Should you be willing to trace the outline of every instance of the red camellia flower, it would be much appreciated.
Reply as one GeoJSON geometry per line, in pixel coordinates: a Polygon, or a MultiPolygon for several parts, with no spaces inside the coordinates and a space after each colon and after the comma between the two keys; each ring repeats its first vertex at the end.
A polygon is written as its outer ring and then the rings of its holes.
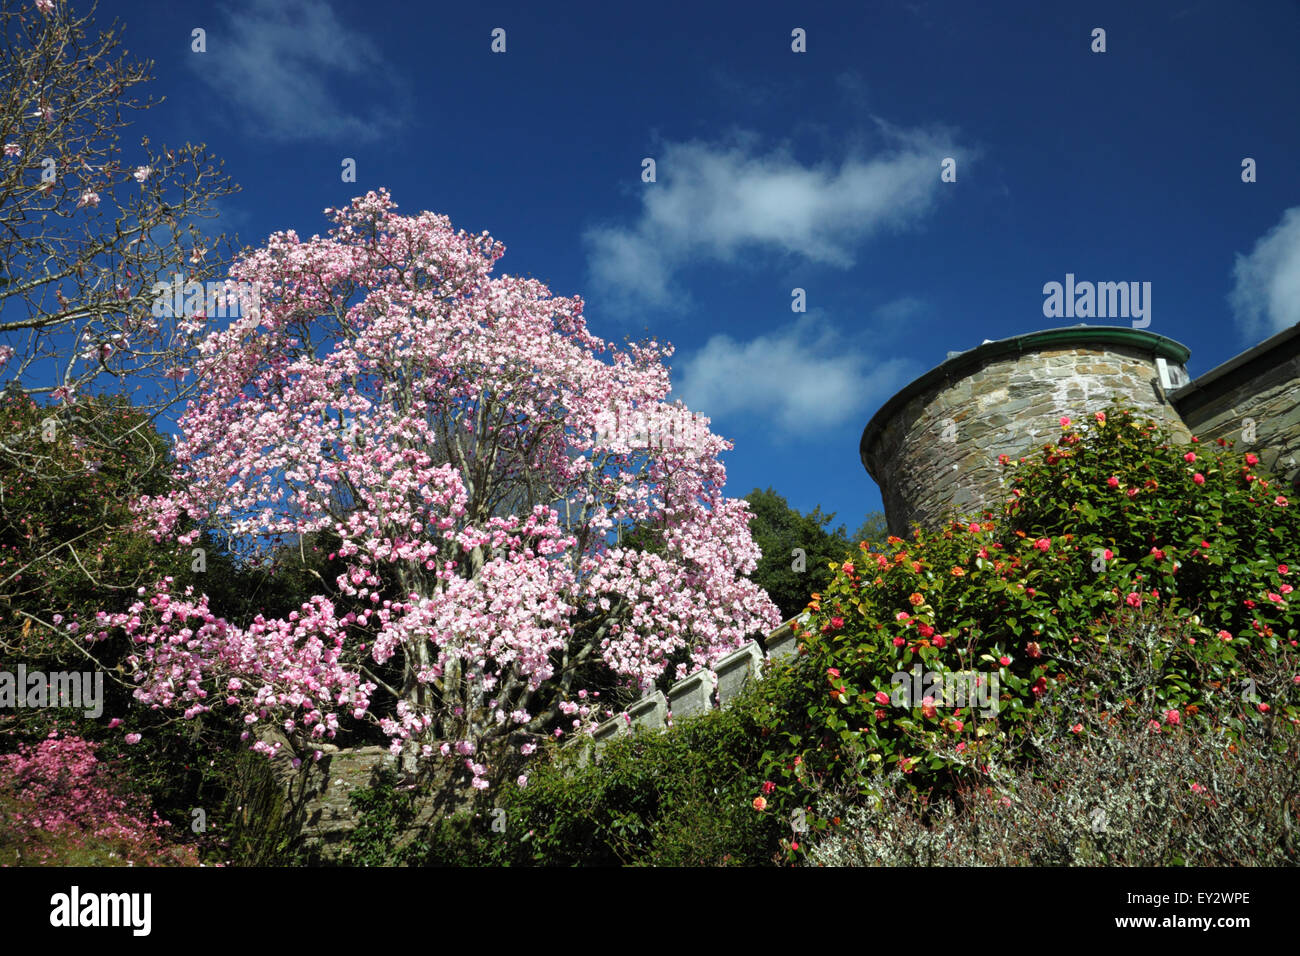
{"type": "Polygon", "coordinates": [[[827,674],[831,677],[836,678],[840,677],[840,672],[837,668],[831,667],[833,668],[828,668],[827,674]]]}
{"type": "Polygon", "coordinates": [[[883,705],[886,705],[890,703],[890,698],[884,691],[878,691],[875,695],[876,702],[883,705]]]}
{"type": "Polygon", "coordinates": [[[1059,420],[1062,427],[1068,427],[1071,423],[1071,418],[1063,416],[1059,420]]]}
{"type": "Polygon", "coordinates": [[[1117,476],[1112,476],[1107,479],[1107,483],[1110,488],[1114,489],[1119,487],[1120,482],[1117,476]]]}
{"type": "Polygon", "coordinates": [[[845,562],[842,566],[842,570],[845,574],[850,575],[854,574],[854,566],[852,562],[845,562]]]}
{"type": "Polygon", "coordinates": [[[1133,498],[1137,496],[1138,490],[1135,488],[1128,488],[1127,493],[1128,497],[1133,498]]]}
{"type": "Polygon", "coordinates": [[[951,731],[959,733],[964,729],[964,723],[958,719],[953,719],[950,723],[951,731]]]}
{"type": "Polygon", "coordinates": [[[1047,538],[1041,538],[1035,541],[1034,546],[1039,550],[1045,552],[1049,550],[1051,546],[1051,541],[1047,538]]]}
{"type": "Polygon", "coordinates": [[[1165,716],[1165,723],[1171,725],[1176,725],[1180,724],[1180,717],[1179,712],[1175,709],[1166,711],[1165,716]]]}
{"type": "Polygon", "coordinates": [[[1009,666],[1013,660],[1008,656],[1004,655],[999,658],[1000,665],[1005,666],[1009,666]]]}
{"type": "Polygon", "coordinates": [[[1153,547],[1150,552],[1152,556],[1156,558],[1157,560],[1161,560],[1165,557],[1165,553],[1160,549],[1156,547],[1153,547]]]}
{"type": "Polygon", "coordinates": [[[919,634],[924,638],[929,638],[935,633],[935,629],[931,626],[927,624],[920,624],[918,627],[919,634]]]}
{"type": "Polygon", "coordinates": [[[1260,459],[1252,453],[1247,453],[1245,456],[1246,465],[1253,466],[1259,463],[1260,459]]]}
{"type": "Polygon", "coordinates": [[[1040,677],[1031,688],[1032,693],[1037,697],[1045,693],[1047,686],[1045,677],[1040,677]]]}
{"type": "Polygon", "coordinates": [[[905,638],[898,636],[893,639],[893,645],[896,647],[900,647],[904,646],[906,642],[905,638]]]}
{"type": "Polygon", "coordinates": [[[844,621],[842,617],[835,616],[831,618],[831,625],[833,629],[838,629],[843,627],[844,621]]]}
{"type": "Polygon", "coordinates": [[[1233,635],[1229,632],[1225,630],[1219,630],[1216,635],[1225,642],[1229,642],[1233,639],[1233,635]]]}
{"type": "Polygon", "coordinates": [[[1266,703],[1261,703],[1257,706],[1260,713],[1266,713],[1270,711],[1270,706],[1266,703]]]}
{"type": "Polygon", "coordinates": [[[1279,574],[1284,575],[1289,574],[1289,568],[1287,564],[1282,564],[1278,566],[1277,570],[1279,574]]]}
{"type": "Polygon", "coordinates": [[[776,786],[773,781],[765,781],[762,785],[762,793],[765,795],[769,795],[775,790],[776,786]]]}
{"type": "Polygon", "coordinates": [[[1198,472],[1193,475],[1193,480],[1195,484],[1202,485],[1206,482],[1205,481],[1204,475],[1198,472]]]}
{"type": "Polygon", "coordinates": [[[920,593],[914,592],[909,597],[909,602],[914,606],[919,606],[924,603],[924,598],[920,593]]]}
{"type": "Polygon", "coordinates": [[[1187,452],[1183,457],[1186,462],[1191,463],[1196,461],[1198,456],[1193,452],[1187,452]]]}
{"type": "Polygon", "coordinates": [[[874,711],[874,715],[877,720],[883,720],[887,716],[885,711],[882,709],[877,709],[874,711]]]}
{"type": "Polygon", "coordinates": [[[946,646],[946,638],[942,635],[937,635],[933,640],[933,646],[938,648],[942,648],[946,646]]]}
{"type": "Polygon", "coordinates": [[[933,697],[927,696],[922,700],[922,714],[927,718],[932,718],[936,716],[937,710],[933,697]]]}
{"type": "Polygon", "coordinates": [[[1081,723],[1077,723],[1070,728],[1071,732],[1076,734],[1080,733],[1083,729],[1083,725],[1081,723]]]}
{"type": "Polygon", "coordinates": [[[1094,416],[1097,422],[1104,425],[1106,421],[1106,416],[1104,412],[1096,412],[1094,416]]]}
{"type": "Polygon", "coordinates": [[[1136,608],[1141,606],[1142,600],[1141,596],[1136,592],[1131,592],[1126,596],[1126,601],[1129,606],[1136,608]]]}

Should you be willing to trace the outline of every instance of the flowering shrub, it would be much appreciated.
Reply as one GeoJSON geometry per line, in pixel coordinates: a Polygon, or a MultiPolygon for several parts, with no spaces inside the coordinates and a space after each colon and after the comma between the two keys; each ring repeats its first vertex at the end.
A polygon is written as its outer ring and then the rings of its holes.
{"type": "MultiPolygon", "coordinates": [[[[1250,455],[1237,454],[1225,445],[1176,447],[1152,424],[1114,407],[1079,429],[1063,418],[1060,439],[1016,463],[1005,459],[1011,497],[1001,508],[930,533],[917,530],[910,542],[891,536],[883,553],[861,553],[837,568],[833,582],[811,602],[812,617],[801,634],[801,656],[780,676],[790,703],[768,758],[786,804],[806,804],[810,788],[844,784],[867,791],[881,771],[898,771],[913,789],[947,788],[979,777],[994,739],[1027,757],[1035,753],[1025,731],[1027,719],[1049,707],[1060,687],[1083,681],[1081,650],[1115,640],[1134,621],[1147,620],[1146,676],[1154,691],[1147,718],[1163,722],[1169,711],[1206,729],[1235,734],[1268,715],[1294,721],[1300,712],[1289,697],[1261,697],[1246,707],[1237,691],[1248,680],[1254,694],[1276,693],[1251,676],[1277,667],[1295,674],[1300,615],[1292,598],[1293,567],[1300,566],[1300,516],[1250,455]],[[957,704],[937,693],[925,698],[894,678],[917,667],[946,679],[964,672],[990,693],[957,704]],[[1144,617],[1154,611],[1170,626],[1160,627],[1144,617]]],[[[1124,687],[1095,683],[1082,688],[1087,698],[1123,707],[1124,687]]],[[[1077,716],[1055,714],[1066,729],[1078,724],[1077,716]]]]}
{"type": "MultiPolygon", "coordinates": [[[[987,772],[980,781],[962,782],[951,796],[916,793],[899,770],[883,778],[870,798],[828,795],[818,802],[821,817],[840,821],[811,845],[807,859],[815,865],[1031,865],[1196,865],[1296,865],[1300,857],[1291,822],[1300,811],[1300,731],[1290,723],[1266,720],[1246,722],[1239,732],[1184,725],[1180,711],[1167,710],[1155,725],[1143,716],[1154,704],[1157,688],[1143,683],[1148,668],[1138,647],[1146,642],[1139,626],[1127,632],[1133,643],[1127,649],[1096,644],[1085,654],[1090,679],[1104,679],[1135,695],[1134,705],[1112,713],[1086,694],[1087,681],[1075,681],[1061,690],[1057,710],[1046,709],[1029,720],[1026,735],[1040,758],[1032,768],[1015,769],[1014,755],[1003,744],[984,757],[987,772]],[[1076,715],[1076,723],[1066,727],[1060,712],[1076,715]]],[[[1295,675],[1278,670],[1257,675],[1281,696],[1296,699],[1295,675]]]]}
{"type": "Polygon", "coordinates": [[[124,796],[107,766],[95,757],[96,746],[78,737],[51,736],[34,747],[21,745],[16,753],[0,755],[0,861],[37,865],[196,865],[197,859],[192,847],[172,845],[164,838],[170,825],[161,820],[139,801],[124,796]]]}

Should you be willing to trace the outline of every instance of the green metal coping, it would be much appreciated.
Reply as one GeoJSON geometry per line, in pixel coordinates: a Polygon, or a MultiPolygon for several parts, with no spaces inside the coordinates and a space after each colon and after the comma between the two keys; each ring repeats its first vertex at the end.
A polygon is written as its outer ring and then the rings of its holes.
{"type": "Polygon", "coordinates": [[[942,383],[951,384],[992,360],[1003,355],[1015,355],[1057,347],[1073,347],[1100,344],[1121,345],[1151,353],[1184,366],[1190,355],[1190,349],[1172,339],[1142,330],[1118,326],[1093,326],[1080,325],[1036,332],[985,343],[954,356],[913,381],[887,401],[873,416],[864,429],[860,443],[860,457],[865,468],[867,464],[867,452],[879,432],[897,411],[918,395],[942,383]]]}

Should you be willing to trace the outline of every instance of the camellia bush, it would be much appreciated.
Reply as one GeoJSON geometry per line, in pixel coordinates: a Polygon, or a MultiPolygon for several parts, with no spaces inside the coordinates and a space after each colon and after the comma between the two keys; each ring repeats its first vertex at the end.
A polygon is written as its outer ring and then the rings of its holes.
{"type": "Polygon", "coordinates": [[[812,603],[798,658],[773,674],[787,705],[769,739],[768,768],[777,792],[764,800],[782,813],[811,809],[817,792],[874,792],[883,774],[900,772],[915,792],[948,792],[981,779],[992,751],[1031,762],[1038,757],[1025,726],[1052,718],[1068,733],[1084,733],[1083,711],[1147,726],[1152,732],[1173,721],[1233,736],[1253,721],[1300,723],[1296,697],[1300,619],[1292,585],[1300,561],[1300,515],[1276,483],[1260,472],[1255,454],[1235,452],[1224,443],[1179,445],[1126,409],[1112,407],[1080,427],[1063,417],[1060,438],[1018,462],[1004,458],[1010,499],[998,510],[905,540],[891,536],[885,552],[851,555],[812,603]],[[1134,632],[1142,638],[1142,691],[1112,678],[1098,679],[1084,651],[1095,643],[1130,642],[1134,632]]]}
{"type": "Polygon", "coordinates": [[[142,702],[196,716],[214,708],[237,708],[255,750],[272,751],[263,728],[284,731],[296,753],[308,756],[348,718],[377,721],[408,772],[439,756],[463,762],[477,788],[489,786],[484,743],[510,737],[523,749],[599,716],[589,687],[611,677],[634,692],[708,664],[780,620],[765,592],[744,577],[758,560],[745,503],[724,497],[725,469],[717,456],[731,446],[680,404],[667,404],[669,347],[652,342],[616,349],[587,332],[581,299],[553,297],[539,281],[490,274],[505,248],[486,235],[453,231],[445,216],[397,217],[387,192],[371,193],[336,211],[329,238],[280,233],[232,267],[232,279],[260,290],[257,306],[203,342],[194,373],[208,385],[185,412],[175,453],[181,491],[140,501],[141,524],[187,547],[195,533],[178,530],[182,515],[224,530],[253,549],[300,544],[306,536],[339,542],[314,592],[286,616],[231,622],[211,613],[204,595],[160,581],[124,613],[103,613],[95,637],[121,627],[138,647],[132,662],[142,702]],[[620,533],[645,524],[663,528],[660,553],[619,546],[620,533]]]}

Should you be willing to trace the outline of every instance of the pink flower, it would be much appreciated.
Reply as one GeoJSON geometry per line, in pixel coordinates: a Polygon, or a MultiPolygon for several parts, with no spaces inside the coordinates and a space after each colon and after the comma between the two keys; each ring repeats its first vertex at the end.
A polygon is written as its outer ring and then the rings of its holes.
{"type": "Polygon", "coordinates": [[[517,779],[516,783],[520,789],[527,787],[528,779],[527,775],[520,775],[517,779]]]}
{"type": "Polygon", "coordinates": [[[1174,709],[1165,712],[1164,719],[1166,724],[1172,725],[1176,725],[1180,724],[1180,715],[1178,710],[1174,709]]]}
{"type": "Polygon", "coordinates": [[[971,533],[976,534],[980,533],[981,529],[979,523],[971,523],[968,529],[971,533]]]}
{"type": "Polygon", "coordinates": [[[886,705],[890,703],[890,697],[884,691],[878,691],[874,698],[876,702],[882,705],[886,705]]]}
{"type": "Polygon", "coordinates": [[[1272,592],[1268,592],[1267,596],[1269,600],[1275,603],[1283,603],[1283,598],[1279,594],[1272,592]]]}
{"type": "Polygon", "coordinates": [[[1127,596],[1126,601],[1129,606],[1135,608],[1140,607],[1142,603],[1142,597],[1136,592],[1130,592],[1127,596]]]}
{"type": "Polygon", "coordinates": [[[531,755],[536,749],[536,743],[529,742],[522,745],[520,749],[521,754],[525,756],[531,755]]]}
{"type": "Polygon", "coordinates": [[[1165,552],[1157,547],[1152,547],[1150,553],[1154,557],[1158,560],[1162,560],[1165,556],[1165,552]]]}
{"type": "Polygon", "coordinates": [[[141,735],[138,733],[130,733],[124,736],[125,742],[129,745],[137,744],[141,739],[141,735]]]}
{"type": "Polygon", "coordinates": [[[844,623],[844,619],[841,617],[832,617],[830,622],[833,629],[839,629],[843,627],[844,623]]]}
{"type": "Polygon", "coordinates": [[[1138,493],[1138,488],[1132,488],[1127,489],[1127,497],[1134,498],[1138,493]]]}
{"type": "Polygon", "coordinates": [[[4,155],[7,157],[20,157],[22,154],[22,149],[17,143],[6,143],[4,146],[4,155]]]}
{"type": "Polygon", "coordinates": [[[827,670],[828,675],[833,678],[836,678],[840,677],[840,671],[836,668],[832,667],[827,670]]]}
{"type": "Polygon", "coordinates": [[[1196,461],[1198,456],[1193,452],[1187,452],[1183,457],[1184,461],[1191,463],[1196,461]]]}
{"type": "Polygon", "coordinates": [[[122,724],[122,720],[118,718],[114,718],[109,722],[108,727],[110,729],[114,729],[122,724]]]}
{"type": "Polygon", "coordinates": [[[1051,542],[1049,538],[1039,538],[1034,545],[1040,551],[1045,552],[1049,550],[1051,546],[1051,542]]]}
{"type": "Polygon", "coordinates": [[[1245,461],[1248,466],[1253,466],[1258,464],[1260,460],[1254,453],[1247,453],[1245,456],[1245,461]]]}
{"type": "Polygon", "coordinates": [[[753,800],[752,805],[755,810],[761,812],[765,810],[767,805],[767,801],[764,797],[760,796],[753,800]]]}
{"type": "Polygon", "coordinates": [[[933,638],[933,646],[940,648],[945,647],[947,642],[945,637],[941,634],[933,638]]]}
{"type": "Polygon", "coordinates": [[[1059,419],[1061,427],[1068,427],[1071,423],[1071,418],[1063,416],[1059,419]]]}
{"type": "Polygon", "coordinates": [[[1207,788],[1197,782],[1193,782],[1190,786],[1191,791],[1196,794],[1207,792],[1207,788]]]}
{"type": "Polygon", "coordinates": [[[1281,575],[1285,575],[1289,574],[1289,569],[1288,565],[1284,564],[1280,564],[1277,569],[1278,573],[1281,575]]]}
{"type": "Polygon", "coordinates": [[[1070,732],[1076,734],[1082,732],[1083,728],[1082,723],[1077,723],[1070,728],[1070,732]]]}
{"type": "Polygon", "coordinates": [[[1215,635],[1225,642],[1229,642],[1233,639],[1233,635],[1229,632],[1221,629],[1215,635]]]}
{"type": "Polygon", "coordinates": [[[1106,421],[1106,416],[1104,412],[1096,412],[1094,416],[1097,422],[1104,425],[1106,421]]]}
{"type": "Polygon", "coordinates": [[[951,731],[960,733],[964,728],[964,722],[958,719],[952,719],[950,723],[951,731]]]}
{"type": "Polygon", "coordinates": [[[1203,485],[1205,481],[1204,475],[1198,472],[1193,475],[1193,480],[1195,484],[1199,485],[1203,485]]]}
{"type": "Polygon", "coordinates": [[[1114,489],[1119,487],[1120,482],[1117,476],[1112,476],[1107,479],[1107,484],[1110,488],[1114,489]]]}
{"type": "Polygon", "coordinates": [[[905,638],[898,636],[893,639],[893,646],[898,647],[904,646],[906,642],[905,638]]]}
{"type": "Polygon", "coordinates": [[[1258,706],[1258,711],[1261,713],[1267,713],[1271,709],[1269,704],[1265,703],[1260,703],[1258,706]]]}
{"type": "Polygon", "coordinates": [[[145,166],[139,166],[134,171],[133,176],[136,180],[138,182],[142,184],[149,178],[153,171],[151,167],[145,166]]]}
{"type": "Polygon", "coordinates": [[[1012,662],[1012,658],[1008,656],[1004,655],[999,657],[999,661],[1002,666],[1009,666],[1012,662]]]}
{"type": "Polygon", "coordinates": [[[77,208],[82,208],[86,206],[97,206],[100,200],[99,196],[96,192],[90,191],[86,191],[81,194],[77,204],[77,208]]]}
{"type": "Polygon", "coordinates": [[[1274,504],[1280,507],[1287,507],[1289,503],[1287,498],[1279,494],[1274,500],[1274,504]]]}
{"type": "Polygon", "coordinates": [[[1112,551],[1109,549],[1105,549],[1103,553],[1104,559],[1108,561],[1112,560],[1114,556],[1112,551]]]}
{"type": "Polygon", "coordinates": [[[769,795],[773,793],[777,786],[771,781],[764,781],[761,788],[764,795],[769,795]]]}

